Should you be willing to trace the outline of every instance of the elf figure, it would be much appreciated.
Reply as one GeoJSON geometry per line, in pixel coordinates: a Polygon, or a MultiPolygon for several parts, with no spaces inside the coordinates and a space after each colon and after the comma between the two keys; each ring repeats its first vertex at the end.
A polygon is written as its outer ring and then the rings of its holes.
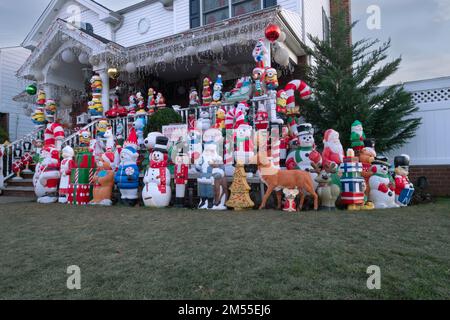
{"type": "Polygon", "coordinates": [[[171,177],[169,169],[167,168],[168,164],[168,137],[161,136],[156,138],[156,142],[155,147],[150,156],[150,164],[144,176],[144,183],[145,185],[142,194],[143,200],[146,207],[161,208],[169,206],[171,199],[172,192],[171,187],[171,177]]]}
{"type": "Polygon", "coordinates": [[[174,180],[176,187],[176,192],[175,207],[180,208],[184,207],[184,202],[186,187],[189,178],[188,174],[189,166],[189,159],[188,155],[183,153],[179,153],[176,157],[175,163],[174,174],[174,180]]]}
{"type": "Polygon", "coordinates": [[[257,67],[253,70],[252,75],[252,76],[254,83],[254,97],[259,97],[264,96],[266,92],[265,91],[264,82],[265,72],[264,68],[257,67]]]}
{"type": "Polygon", "coordinates": [[[410,157],[405,154],[404,155],[398,156],[394,158],[395,172],[395,177],[394,175],[395,183],[395,199],[397,204],[401,206],[407,206],[410,202],[414,193],[414,186],[410,181],[408,177],[409,173],[409,169],[410,157]]]}
{"type": "Polygon", "coordinates": [[[203,81],[202,102],[202,106],[207,107],[211,105],[212,99],[212,94],[211,89],[210,87],[212,83],[209,77],[205,77],[203,81]]]}
{"type": "Polygon", "coordinates": [[[128,139],[125,143],[120,155],[120,163],[117,171],[115,174],[115,182],[120,190],[122,203],[129,206],[135,206],[137,202],[138,197],[139,175],[139,169],[137,165],[138,153],[138,144],[136,132],[134,128],[131,128],[128,139]]]}
{"type": "Polygon", "coordinates": [[[357,120],[352,124],[351,129],[351,138],[350,136],[351,144],[351,148],[356,151],[355,152],[357,155],[360,150],[364,148],[364,140],[366,139],[365,132],[364,134],[362,123],[358,120],[357,120]]]}
{"type": "Polygon", "coordinates": [[[222,76],[220,75],[218,75],[217,79],[213,87],[213,97],[212,95],[213,102],[212,100],[211,106],[220,106],[222,103],[223,94],[222,93],[223,84],[222,81],[222,76]]]}
{"type": "Polygon", "coordinates": [[[74,160],[75,153],[72,147],[66,146],[62,151],[62,156],[63,160],[61,162],[60,171],[61,177],[59,187],[59,198],[58,202],[64,204],[68,202],[68,197],[70,190],[69,188],[72,169],[76,168],[76,164],[74,160]]]}

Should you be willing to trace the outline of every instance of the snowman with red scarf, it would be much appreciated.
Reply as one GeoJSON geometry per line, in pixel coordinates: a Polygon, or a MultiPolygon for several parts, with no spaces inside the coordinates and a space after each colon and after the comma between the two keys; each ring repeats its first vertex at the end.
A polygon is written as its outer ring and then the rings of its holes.
{"type": "Polygon", "coordinates": [[[171,185],[171,175],[168,167],[168,154],[167,150],[168,144],[168,138],[160,135],[156,140],[155,146],[149,158],[150,162],[149,167],[145,172],[144,181],[144,188],[142,194],[144,204],[146,207],[161,208],[169,206],[172,194],[171,185]]]}
{"type": "Polygon", "coordinates": [[[46,146],[42,149],[41,154],[42,160],[38,166],[37,166],[35,174],[33,178],[33,182],[35,193],[38,199],[37,202],[45,204],[54,203],[58,201],[58,188],[60,177],[60,158],[59,151],[53,146],[46,146]]]}

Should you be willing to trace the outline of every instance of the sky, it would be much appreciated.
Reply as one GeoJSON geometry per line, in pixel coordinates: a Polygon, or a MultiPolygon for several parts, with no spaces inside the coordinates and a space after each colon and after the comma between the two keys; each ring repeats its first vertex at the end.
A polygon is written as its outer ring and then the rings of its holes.
{"type": "MultiPolygon", "coordinates": [[[[384,41],[390,38],[392,42],[389,59],[394,59],[401,56],[403,60],[399,71],[388,80],[385,84],[418,80],[446,76],[450,76],[450,0],[352,0],[352,18],[359,21],[353,32],[353,40],[365,38],[377,38],[384,41]]],[[[0,5],[0,47],[17,46],[21,43],[49,2],[49,0],[1,0],[0,5]]],[[[96,0],[112,10],[118,10],[138,2],[140,0],[96,0]]]]}

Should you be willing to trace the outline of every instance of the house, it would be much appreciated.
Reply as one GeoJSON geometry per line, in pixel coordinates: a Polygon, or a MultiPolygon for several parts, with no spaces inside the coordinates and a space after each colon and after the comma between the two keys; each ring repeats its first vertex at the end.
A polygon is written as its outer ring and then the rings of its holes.
{"type": "Polygon", "coordinates": [[[8,133],[10,141],[13,141],[32,131],[33,126],[29,118],[24,112],[23,105],[22,103],[14,102],[12,99],[16,94],[22,90],[21,83],[16,76],[16,72],[22,64],[23,64],[30,54],[30,51],[21,47],[10,47],[6,48],[0,48],[0,127],[8,133]]]}
{"type": "Polygon", "coordinates": [[[449,135],[447,131],[450,117],[450,77],[439,78],[407,82],[403,84],[405,89],[413,95],[414,102],[419,109],[414,116],[422,118],[422,123],[417,132],[415,137],[402,147],[397,150],[392,151],[389,155],[392,160],[395,155],[408,154],[411,159],[411,177],[413,181],[417,180],[420,176],[426,176],[428,180],[430,191],[435,195],[446,196],[450,196],[450,148],[449,135]]]}
{"type": "MultiPolygon", "coordinates": [[[[69,123],[86,108],[87,96],[89,92],[88,81],[93,71],[98,73],[103,81],[102,104],[107,111],[111,104],[110,94],[117,92],[125,105],[129,93],[141,91],[145,94],[150,86],[162,91],[170,104],[187,104],[187,92],[191,86],[199,87],[203,77],[208,76],[213,80],[220,72],[226,86],[231,85],[239,76],[250,73],[254,66],[251,53],[257,39],[264,38],[264,30],[269,23],[279,24],[287,39],[273,50],[286,49],[289,55],[289,66],[281,69],[286,79],[301,75],[301,66],[308,62],[300,43],[310,44],[306,34],[312,34],[321,38],[328,36],[330,25],[330,12],[336,10],[336,0],[219,0],[215,1],[197,0],[146,0],[118,11],[113,11],[92,0],[52,0],[23,42],[22,47],[32,50],[32,54],[17,72],[18,77],[37,82],[38,86],[46,91],[47,98],[60,99],[64,95],[71,95],[71,106],[66,105],[62,121],[69,123]],[[116,68],[121,72],[117,80],[108,77],[108,68],[116,68]]],[[[347,10],[350,14],[349,1],[344,1],[347,10]]]]}

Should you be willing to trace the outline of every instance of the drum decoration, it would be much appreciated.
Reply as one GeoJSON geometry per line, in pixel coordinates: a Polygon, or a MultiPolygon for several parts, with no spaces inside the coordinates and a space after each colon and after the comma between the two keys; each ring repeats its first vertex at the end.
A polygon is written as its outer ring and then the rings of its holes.
{"type": "Polygon", "coordinates": [[[364,205],[364,192],[365,188],[364,186],[365,182],[362,176],[362,165],[357,157],[356,158],[353,149],[349,149],[342,165],[341,164],[341,169],[343,173],[341,180],[342,187],[341,200],[343,204],[350,205],[364,205]]]}

